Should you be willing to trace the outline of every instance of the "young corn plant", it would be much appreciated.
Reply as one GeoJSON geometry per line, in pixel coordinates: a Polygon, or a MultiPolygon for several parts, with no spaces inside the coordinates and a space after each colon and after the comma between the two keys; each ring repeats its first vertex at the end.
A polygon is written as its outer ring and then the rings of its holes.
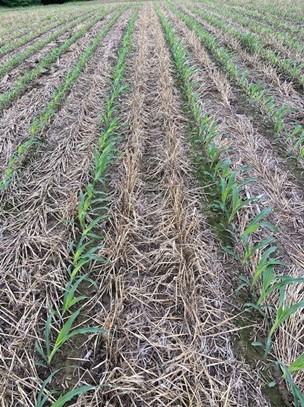
{"type": "Polygon", "coordinates": [[[59,331],[55,330],[54,323],[59,318],[59,324],[61,319],[59,314],[53,310],[50,311],[49,316],[46,322],[45,331],[45,347],[44,349],[37,341],[35,345],[36,350],[42,358],[43,362],[36,362],[37,365],[45,367],[50,366],[54,357],[65,343],[76,336],[82,334],[90,334],[107,333],[104,329],[97,327],[92,327],[72,328],[72,327],[80,313],[81,309],[79,309],[74,312],[68,317],[66,319],[59,331]],[[52,340],[52,335],[53,331],[58,332],[55,341],[52,340]]]}
{"type": "Polygon", "coordinates": [[[88,391],[96,389],[96,386],[88,385],[81,386],[77,388],[71,390],[53,402],[51,402],[50,397],[54,400],[55,394],[59,392],[55,390],[51,391],[47,391],[46,387],[50,384],[52,380],[55,376],[61,369],[57,369],[50,374],[48,378],[44,381],[39,392],[37,396],[35,407],[45,407],[50,405],[50,407],[63,407],[74,398],[79,395],[87,393],[88,391]]]}
{"type": "Polygon", "coordinates": [[[84,385],[72,390],[71,390],[64,395],[62,396],[53,403],[52,403],[50,407],[64,407],[68,403],[78,396],[86,393],[89,391],[96,389],[98,387],[91,385],[84,385]]]}
{"type": "Polygon", "coordinates": [[[269,296],[276,291],[278,292],[282,289],[284,289],[288,286],[294,284],[299,284],[304,283],[304,278],[300,277],[294,277],[282,275],[277,275],[273,273],[273,267],[269,267],[263,275],[263,279],[260,291],[260,294],[257,303],[258,305],[262,305],[269,296]]]}
{"type": "Polygon", "coordinates": [[[294,152],[295,153],[299,155],[297,157],[298,161],[299,161],[304,158],[304,129],[301,125],[297,125],[295,128],[287,138],[291,145],[290,151],[294,152]]]}
{"type": "Polygon", "coordinates": [[[38,393],[37,396],[35,404],[35,407],[45,407],[48,402],[50,396],[57,392],[55,391],[47,391],[46,386],[51,382],[54,377],[61,369],[57,369],[51,373],[46,380],[44,380],[38,393]]]}
{"type": "Polygon", "coordinates": [[[289,365],[287,369],[290,374],[300,371],[298,370],[304,370],[304,353],[302,353],[296,360],[289,365]]]}
{"type": "Polygon", "coordinates": [[[70,308],[82,301],[86,300],[89,297],[82,295],[78,295],[77,297],[77,291],[81,283],[88,279],[86,275],[84,275],[76,279],[76,281],[69,281],[66,287],[65,288],[65,293],[63,301],[62,313],[61,314],[63,318],[65,314],[70,308]]]}
{"type": "MultiPolygon", "coordinates": [[[[303,407],[304,405],[304,395],[298,387],[294,381],[291,374],[290,367],[287,368],[283,363],[279,363],[280,366],[283,373],[283,374],[282,378],[285,379],[288,385],[293,396],[294,406],[297,407],[303,407]]],[[[303,363],[302,356],[300,356],[301,360],[300,361],[296,361],[302,365],[301,369],[303,369],[304,368],[303,363]]]]}
{"type": "Polygon", "coordinates": [[[280,298],[278,307],[275,312],[276,313],[275,318],[270,329],[266,342],[265,349],[265,356],[267,356],[270,350],[272,338],[274,334],[283,323],[288,320],[290,316],[299,310],[304,308],[304,300],[297,303],[289,305],[284,304],[285,300],[286,292],[286,286],[284,286],[279,289],[280,294],[280,298]]]}
{"type": "Polygon", "coordinates": [[[265,238],[257,243],[252,243],[251,236],[255,233],[261,228],[268,230],[272,232],[276,232],[278,230],[272,224],[264,220],[266,216],[272,212],[272,208],[265,208],[257,215],[252,219],[241,234],[240,236],[244,247],[244,255],[242,261],[242,265],[246,265],[250,259],[258,250],[262,250],[275,241],[274,237],[269,237],[265,238]]]}

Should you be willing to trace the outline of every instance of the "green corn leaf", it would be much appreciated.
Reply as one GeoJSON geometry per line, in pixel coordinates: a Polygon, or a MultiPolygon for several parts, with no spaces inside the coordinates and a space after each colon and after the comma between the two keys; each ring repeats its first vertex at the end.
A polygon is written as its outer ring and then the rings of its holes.
{"type": "Polygon", "coordinates": [[[94,327],[86,327],[82,328],[75,329],[68,335],[67,340],[68,340],[77,335],[84,334],[98,334],[100,333],[107,334],[108,332],[102,328],[94,327]]]}
{"type": "Polygon", "coordinates": [[[284,307],[283,305],[278,308],[275,320],[273,325],[269,333],[270,338],[279,327],[282,324],[293,314],[298,310],[302,308],[304,308],[304,301],[300,301],[300,302],[293,304],[294,305],[284,307]]]}
{"type": "Polygon", "coordinates": [[[267,229],[272,232],[277,233],[281,230],[275,225],[270,222],[264,221],[260,223],[260,226],[264,228],[265,229],[267,229]]]}
{"type": "Polygon", "coordinates": [[[304,369],[304,353],[301,354],[288,368],[289,373],[293,373],[304,369]]]}
{"type": "Polygon", "coordinates": [[[43,352],[42,348],[38,342],[36,340],[35,344],[35,348],[36,350],[42,358],[44,360],[47,362],[47,355],[43,352]]]}
{"type": "Polygon", "coordinates": [[[267,237],[261,241],[253,247],[254,252],[258,251],[256,250],[261,250],[265,248],[275,241],[276,240],[272,237],[267,237]]]}
{"type": "Polygon", "coordinates": [[[85,276],[81,276],[74,284],[72,280],[68,283],[65,289],[65,294],[63,302],[63,311],[62,316],[64,315],[67,310],[77,303],[87,298],[88,297],[83,296],[75,297],[75,293],[78,288],[79,284],[87,277],[85,276]]]}
{"type": "Polygon", "coordinates": [[[46,387],[51,381],[56,374],[57,374],[60,369],[56,369],[55,371],[51,373],[48,377],[43,383],[39,392],[37,396],[36,404],[35,407],[43,407],[48,400],[48,396],[44,394],[46,387]]]}
{"type": "Polygon", "coordinates": [[[259,214],[253,218],[242,234],[243,235],[249,235],[253,233],[257,230],[259,226],[259,222],[263,219],[270,213],[272,212],[272,209],[270,208],[264,208],[259,214]]]}
{"type": "Polygon", "coordinates": [[[96,386],[89,385],[85,385],[83,386],[82,386],[70,391],[63,396],[61,397],[50,406],[53,407],[63,407],[70,401],[75,397],[77,396],[85,393],[96,388],[96,386]]]}
{"type": "Polygon", "coordinates": [[[300,278],[285,276],[277,276],[273,275],[273,280],[268,282],[268,286],[266,286],[264,292],[263,290],[259,299],[259,303],[262,303],[261,302],[275,291],[285,287],[286,286],[291,284],[295,284],[304,283],[304,278],[300,278]],[[272,281],[276,280],[274,279],[280,279],[280,281],[272,285],[270,285],[272,281]]]}
{"type": "Polygon", "coordinates": [[[68,339],[72,326],[76,319],[79,315],[80,311],[80,309],[79,309],[73,313],[72,314],[64,324],[59,332],[53,348],[48,357],[48,363],[50,364],[54,356],[60,348],[68,339]]]}
{"type": "Polygon", "coordinates": [[[268,266],[273,265],[273,263],[274,261],[276,265],[277,260],[273,259],[271,259],[270,261],[269,256],[277,250],[277,248],[276,246],[272,246],[265,251],[260,260],[256,268],[256,270],[252,281],[252,285],[255,285],[257,281],[260,276],[268,266]]]}
{"type": "Polygon", "coordinates": [[[279,362],[278,364],[279,364],[283,372],[283,377],[287,382],[293,396],[294,400],[293,399],[294,405],[296,407],[303,407],[304,405],[304,396],[303,394],[295,383],[288,369],[283,363],[279,362]]]}
{"type": "Polygon", "coordinates": [[[72,281],[76,276],[83,266],[89,262],[91,260],[88,258],[84,258],[79,261],[78,261],[77,265],[73,268],[71,273],[70,276],[70,280],[72,281]]]}
{"type": "Polygon", "coordinates": [[[102,219],[106,219],[107,217],[106,215],[103,215],[99,216],[91,222],[90,223],[84,230],[82,233],[82,236],[86,236],[102,219]]]}

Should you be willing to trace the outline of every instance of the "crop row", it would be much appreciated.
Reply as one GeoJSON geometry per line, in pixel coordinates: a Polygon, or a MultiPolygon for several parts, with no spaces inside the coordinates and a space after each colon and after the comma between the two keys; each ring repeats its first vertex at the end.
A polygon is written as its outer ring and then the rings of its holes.
{"type": "Polygon", "coordinates": [[[103,19],[108,12],[104,11],[98,15],[91,21],[85,25],[64,42],[64,43],[57,48],[54,49],[43,58],[35,68],[23,74],[16,84],[13,89],[5,93],[0,96],[0,110],[7,106],[14,100],[20,96],[27,88],[31,82],[43,72],[51,64],[57,60],[62,54],[68,50],[68,48],[84,35],[88,31],[99,21],[103,19]]]}
{"type": "Polygon", "coordinates": [[[273,124],[276,134],[284,136],[284,141],[289,147],[291,152],[296,155],[297,159],[301,161],[304,156],[304,128],[300,124],[295,126],[291,129],[284,121],[285,116],[295,110],[286,104],[281,104],[276,100],[274,96],[267,92],[267,86],[260,83],[256,83],[252,80],[250,70],[241,67],[236,61],[234,54],[222,46],[220,40],[212,34],[205,30],[196,20],[185,13],[171,6],[171,10],[176,13],[201,40],[206,48],[210,51],[216,60],[220,65],[243,91],[248,99],[255,104],[262,114],[267,116],[268,120],[273,124]]]}
{"type": "MultiPolygon", "coordinates": [[[[247,198],[244,192],[246,183],[252,182],[249,178],[240,184],[237,180],[237,173],[231,169],[230,163],[224,156],[224,151],[217,146],[215,139],[218,131],[216,122],[207,114],[201,111],[201,105],[196,83],[193,79],[194,69],[189,62],[189,57],[181,41],[163,14],[159,10],[159,15],[176,70],[178,82],[182,91],[186,106],[186,111],[189,117],[189,139],[196,154],[194,161],[198,176],[205,189],[209,185],[207,192],[209,196],[209,215],[212,224],[216,225],[217,230],[225,245],[229,242],[226,250],[236,258],[244,268],[250,264],[253,271],[250,277],[242,277],[243,284],[239,287],[245,286],[249,288],[255,303],[246,304],[247,306],[258,310],[268,323],[268,335],[265,343],[256,343],[255,346],[264,346],[266,356],[269,353],[273,336],[287,319],[300,308],[304,308],[304,302],[289,305],[285,300],[287,286],[294,284],[304,283],[304,278],[293,278],[286,275],[277,275],[274,268],[282,263],[275,255],[278,248],[275,244],[272,235],[256,242],[257,231],[261,230],[265,233],[275,231],[274,226],[265,220],[272,208],[266,208],[256,216],[250,218],[246,209],[253,200],[247,198]],[[274,312],[271,317],[265,313],[269,299],[275,293],[279,294],[280,299],[274,312]],[[248,219],[242,233],[238,228],[239,219],[248,219]],[[259,260],[256,265],[250,263],[256,253],[260,253],[259,260]],[[244,249],[240,253],[236,248],[240,246],[244,249]]],[[[296,405],[304,402],[304,398],[290,375],[303,367],[303,355],[298,358],[288,367],[280,363],[282,371],[282,378],[286,379],[293,393],[296,405]]],[[[256,203],[259,198],[255,198],[256,203]]]]}
{"type": "Polygon", "coordinates": [[[297,23],[304,22],[304,19],[302,11],[302,5],[300,1],[298,4],[296,2],[292,3],[285,3],[286,7],[285,8],[274,5],[269,2],[265,4],[255,4],[246,2],[241,6],[247,10],[252,10],[261,14],[262,15],[267,15],[271,19],[292,20],[287,22],[295,24],[297,23]]]}
{"type": "MultiPolygon", "coordinates": [[[[17,150],[12,156],[9,161],[6,169],[0,183],[0,190],[7,188],[14,177],[18,169],[24,158],[32,146],[36,144],[39,140],[39,136],[46,127],[66,97],[70,88],[81,73],[85,65],[92,55],[102,39],[122,14],[125,10],[125,8],[121,8],[110,20],[95,38],[90,45],[82,55],[78,61],[68,73],[65,80],[54,93],[52,98],[47,105],[43,112],[34,118],[30,127],[30,138],[18,146],[17,150]]],[[[66,44],[70,44],[74,42],[93,26],[96,22],[102,19],[106,16],[107,12],[103,12],[100,16],[96,17],[93,22],[88,24],[75,34],[71,38],[66,44]]],[[[61,53],[68,48],[68,45],[62,44],[61,53]]],[[[60,49],[59,48],[52,53],[53,54],[60,49]]],[[[53,59],[54,61],[57,57],[53,59]]]]}
{"type": "Polygon", "coordinates": [[[59,30],[53,32],[46,38],[42,40],[37,42],[33,45],[21,53],[17,53],[13,55],[10,59],[5,62],[4,64],[0,65],[0,78],[5,74],[17,66],[25,60],[40,50],[45,46],[51,42],[59,38],[71,29],[75,27],[79,24],[87,20],[92,16],[93,12],[92,11],[84,15],[79,17],[75,19],[67,24],[62,26],[59,30]]]}
{"type": "Polygon", "coordinates": [[[235,38],[240,42],[244,49],[249,51],[258,56],[263,60],[269,63],[277,69],[280,73],[294,81],[302,87],[304,87],[303,63],[299,63],[291,59],[282,57],[279,52],[276,52],[268,48],[268,43],[250,32],[245,32],[234,27],[228,26],[226,22],[196,8],[190,8],[192,12],[201,17],[212,25],[222,30],[235,38]]]}
{"type": "Polygon", "coordinates": [[[304,28],[298,26],[294,26],[291,22],[287,22],[277,16],[273,16],[266,13],[262,13],[249,8],[244,9],[243,7],[233,6],[226,4],[229,10],[234,14],[252,18],[259,23],[261,20],[265,24],[269,26],[275,31],[279,32],[292,33],[294,37],[297,37],[304,34],[304,28]]]}
{"type": "Polygon", "coordinates": [[[267,37],[265,38],[272,40],[272,45],[276,48],[276,41],[280,45],[287,47],[300,53],[304,53],[304,47],[302,42],[296,37],[292,35],[285,31],[276,31],[273,27],[265,26],[261,25],[254,21],[249,17],[242,15],[236,11],[222,7],[220,9],[213,6],[213,10],[219,14],[236,22],[242,25],[245,30],[249,29],[253,32],[258,34],[259,39],[267,37]]]}
{"type": "Polygon", "coordinates": [[[35,31],[38,27],[51,21],[58,18],[57,13],[55,15],[50,13],[50,14],[42,16],[42,17],[35,20],[33,18],[23,21],[15,20],[14,22],[16,25],[15,29],[12,31],[11,27],[11,23],[4,26],[0,33],[0,51],[2,46],[8,42],[11,42],[19,38],[28,33],[28,31],[35,31]]]}
{"type": "MultiPolygon", "coordinates": [[[[131,42],[137,16],[137,9],[135,9],[128,23],[118,54],[117,62],[112,75],[112,86],[111,91],[106,101],[105,112],[102,117],[103,130],[99,138],[98,147],[95,153],[95,163],[92,175],[92,181],[88,184],[84,193],[80,195],[78,214],[78,221],[81,229],[79,239],[74,253],[73,262],[69,271],[69,279],[64,289],[65,293],[60,311],[55,312],[51,310],[46,322],[45,337],[45,348],[36,342],[36,349],[43,361],[37,363],[47,368],[51,366],[55,355],[67,341],[81,334],[88,334],[105,332],[102,328],[96,327],[74,328],[75,323],[85,305],[86,296],[81,294],[81,285],[84,280],[94,284],[89,275],[91,266],[97,262],[104,262],[104,258],[99,258],[98,253],[103,237],[99,235],[100,224],[105,220],[108,207],[109,197],[104,189],[105,183],[105,173],[109,165],[115,157],[117,137],[117,133],[120,127],[120,122],[115,116],[118,101],[125,88],[122,83],[126,67],[126,59],[132,48],[131,42]],[[56,338],[53,342],[52,337],[56,338]],[[57,328],[55,329],[54,322],[57,328]]],[[[76,395],[92,390],[96,386],[82,386],[69,392],[55,402],[52,407],[62,406],[62,400],[69,401],[76,395]]],[[[52,374],[44,383],[39,394],[39,402],[43,397],[46,386],[54,376],[52,374]]],[[[36,407],[43,407],[43,404],[37,404],[36,407]]]]}
{"type": "Polygon", "coordinates": [[[0,57],[24,45],[42,35],[55,28],[59,27],[67,21],[71,20],[75,16],[73,15],[71,16],[65,16],[50,22],[49,24],[39,26],[35,31],[32,31],[19,38],[15,41],[7,43],[6,45],[0,48],[0,57]]]}

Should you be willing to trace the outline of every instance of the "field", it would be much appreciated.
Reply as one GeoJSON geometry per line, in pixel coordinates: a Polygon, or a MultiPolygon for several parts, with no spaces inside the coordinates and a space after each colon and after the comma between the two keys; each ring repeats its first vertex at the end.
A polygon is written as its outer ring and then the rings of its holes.
{"type": "Polygon", "coordinates": [[[96,406],[109,407],[149,406],[154,407],[304,407],[304,1],[258,0],[199,1],[185,2],[88,2],[0,11],[0,265],[0,407],[96,406]]]}

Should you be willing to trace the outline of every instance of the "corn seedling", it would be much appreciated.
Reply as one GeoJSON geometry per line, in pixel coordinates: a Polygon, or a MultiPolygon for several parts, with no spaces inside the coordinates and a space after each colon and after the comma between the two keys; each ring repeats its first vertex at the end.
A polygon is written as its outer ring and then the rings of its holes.
{"type": "Polygon", "coordinates": [[[55,331],[55,327],[53,325],[53,320],[59,315],[52,309],[47,320],[45,328],[45,350],[36,341],[35,347],[37,351],[42,358],[45,363],[35,362],[40,366],[49,366],[57,353],[64,344],[71,339],[76,336],[82,334],[107,333],[104,329],[97,327],[93,327],[73,328],[75,321],[80,313],[80,309],[78,309],[69,316],[64,323],[61,329],[60,329],[54,342],[52,340],[52,332],[55,331]]]}
{"type": "Polygon", "coordinates": [[[69,391],[69,392],[62,396],[52,404],[51,403],[51,407],[63,407],[75,397],[79,395],[87,393],[89,391],[96,389],[96,386],[89,385],[85,385],[77,388],[69,391]]]}
{"type": "Polygon", "coordinates": [[[62,316],[72,307],[78,303],[87,299],[87,297],[82,295],[76,296],[76,293],[80,284],[87,278],[85,275],[78,278],[74,283],[73,281],[69,281],[65,289],[65,293],[63,301],[62,314],[62,316]]]}
{"type": "Polygon", "coordinates": [[[264,302],[266,298],[270,296],[274,291],[279,291],[289,285],[296,284],[304,283],[304,278],[299,277],[281,276],[273,273],[273,268],[269,267],[263,275],[263,279],[259,298],[257,303],[260,305],[264,302]]]}
{"type": "MultiPolygon", "coordinates": [[[[36,399],[35,407],[45,407],[46,405],[50,405],[50,397],[51,395],[53,400],[55,395],[58,391],[54,390],[50,392],[46,390],[47,385],[50,383],[55,376],[61,369],[57,369],[50,374],[48,378],[44,381],[39,392],[37,396],[37,401],[36,399]]],[[[52,402],[51,407],[62,407],[64,406],[75,397],[79,395],[84,394],[89,391],[96,389],[96,386],[88,385],[84,385],[72,390],[68,392],[64,395],[58,398],[56,401],[52,402]]]]}
{"type": "Polygon", "coordinates": [[[255,269],[254,274],[252,280],[252,286],[254,286],[257,282],[260,276],[270,267],[272,267],[278,265],[285,265],[285,264],[276,258],[271,256],[271,255],[277,251],[278,247],[276,246],[271,246],[263,253],[255,269]]]}
{"type": "Polygon", "coordinates": [[[284,305],[285,295],[286,293],[285,286],[280,288],[280,299],[278,309],[277,307],[275,318],[269,332],[268,337],[266,341],[265,352],[266,356],[270,350],[272,337],[277,330],[285,321],[289,319],[290,316],[299,310],[304,308],[304,301],[299,302],[291,305],[284,305]]]}
{"type": "Polygon", "coordinates": [[[251,243],[250,236],[261,228],[267,229],[273,232],[278,230],[272,224],[263,220],[268,214],[272,212],[272,208],[265,208],[256,216],[252,219],[241,234],[240,236],[244,247],[244,256],[242,260],[242,264],[245,265],[248,261],[258,250],[262,250],[268,246],[274,241],[274,237],[268,237],[264,239],[258,243],[254,244],[251,243]]]}
{"type": "Polygon", "coordinates": [[[294,373],[299,371],[300,370],[304,370],[304,353],[302,353],[294,362],[289,365],[287,369],[289,373],[294,373]]]}

